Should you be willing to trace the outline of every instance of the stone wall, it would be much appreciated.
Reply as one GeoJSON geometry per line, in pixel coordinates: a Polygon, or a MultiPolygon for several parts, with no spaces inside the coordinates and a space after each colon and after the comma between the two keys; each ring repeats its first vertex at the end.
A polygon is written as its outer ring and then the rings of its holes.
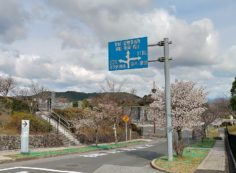
{"type": "Polygon", "coordinates": [[[152,123],[153,121],[154,115],[158,113],[154,108],[147,106],[126,106],[128,107],[123,107],[123,114],[125,114],[129,115],[132,120],[133,123],[152,123]]]}
{"type": "MultiPolygon", "coordinates": [[[[29,142],[30,140],[29,148],[37,148],[54,147],[59,147],[64,146],[63,140],[61,136],[56,134],[47,134],[45,135],[32,135],[31,134],[29,142]]],[[[20,135],[8,136],[10,135],[0,135],[0,151],[5,150],[11,150],[20,149],[20,135]]]]}

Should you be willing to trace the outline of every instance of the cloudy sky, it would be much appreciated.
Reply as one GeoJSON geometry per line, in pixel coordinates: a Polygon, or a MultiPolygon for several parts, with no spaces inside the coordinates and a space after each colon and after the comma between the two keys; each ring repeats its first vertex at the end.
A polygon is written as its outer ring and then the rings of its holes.
{"type": "MultiPolygon", "coordinates": [[[[72,90],[84,92],[99,92],[106,78],[120,82],[125,81],[123,90],[128,91],[132,88],[136,89],[138,95],[142,96],[149,93],[154,80],[160,88],[164,86],[163,64],[159,63],[149,64],[149,69],[140,69],[108,72],[108,50],[107,45],[109,41],[148,36],[148,43],[157,43],[167,36],[173,43],[170,47],[170,56],[174,59],[171,63],[171,81],[180,80],[190,80],[205,88],[209,98],[214,98],[229,95],[229,91],[236,73],[236,19],[236,0],[199,0],[195,1],[183,0],[95,0],[35,0],[0,0],[0,76],[12,76],[19,85],[26,86],[35,81],[53,91],[63,91],[72,90]]],[[[163,56],[163,49],[159,47],[149,48],[149,60],[163,56]]]]}

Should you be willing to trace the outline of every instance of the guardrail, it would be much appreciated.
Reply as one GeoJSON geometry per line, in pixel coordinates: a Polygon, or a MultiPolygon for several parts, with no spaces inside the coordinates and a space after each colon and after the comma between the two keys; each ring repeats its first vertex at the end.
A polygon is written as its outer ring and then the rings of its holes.
{"type": "Polygon", "coordinates": [[[72,127],[73,129],[73,124],[71,123],[67,120],[61,115],[60,115],[53,111],[49,111],[49,110],[45,108],[41,108],[38,110],[42,113],[43,112],[48,112],[45,114],[49,119],[49,123],[51,118],[52,119],[55,120],[58,124],[62,126],[66,129],[70,131],[71,131],[72,127]]]}
{"type": "MultiPolygon", "coordinates": [[[[234,135],[229,136],[231,135],[229,134],[227,129],[226,127],[225,134],[225,144],[228,158],[229,172],[230,173],[235,173],[236,171],[236,162],[231,148],[232,144],[232,138],[229,138],[234,135]]],[[[236,136],[234,136],[235,138],[236,139],[236,136]]],[[[236,140],[235,141],[236,144],[236,140]]]]}
{"type": "Polygon", "coordinates": [[[67,120],[61,115],[60,115],[53,111],[48,111],[50,110],[43,108],[45,107],[40,107],[39,111],[41,112],[39,113],[47,117],[47,120],[50,124],[53,123],[54,129],[55,129],[57,134],[59,134],[59,132],[66,136],[72,143],[70,144],[79,144],[79,142],[73,131],[75,129],[73,129],[74,127],[72,123],[67,120]],[[55,122],[51,122],[52,119],[55,122]]]}

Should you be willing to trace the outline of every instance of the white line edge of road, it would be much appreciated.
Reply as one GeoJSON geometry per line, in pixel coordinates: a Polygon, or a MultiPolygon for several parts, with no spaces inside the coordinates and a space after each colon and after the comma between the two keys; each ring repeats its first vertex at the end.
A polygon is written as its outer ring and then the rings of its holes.
{"type": "Polygon", "coordinates": [[[43,168],[31,167],[10,167],[12,168],[8,168],[0,169],[0,172],[5,171],[17,169],[24,169],[35,170],[46,171],[51,172],[66,173],[81,173],[83,172],[69,171],[58,170],[52,169],[43,168]]]}

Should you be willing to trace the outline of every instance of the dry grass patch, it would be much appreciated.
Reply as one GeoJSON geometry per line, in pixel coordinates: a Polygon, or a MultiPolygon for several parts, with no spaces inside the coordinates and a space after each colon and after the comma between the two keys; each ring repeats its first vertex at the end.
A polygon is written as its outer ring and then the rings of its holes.
{"type": "Polygon", "coordinates": [[[212,138],[219,137],[219,133],[218,128],[213,128],[209,130],[208,129],[207,136],[208,138],[212,138]]]}
{"type": "Polygon", "coordinates": [[[236,135],[236,125],[232,125],[234,126],[228,126],[227,128],[229,133],[233,135],[236,135]]]}

